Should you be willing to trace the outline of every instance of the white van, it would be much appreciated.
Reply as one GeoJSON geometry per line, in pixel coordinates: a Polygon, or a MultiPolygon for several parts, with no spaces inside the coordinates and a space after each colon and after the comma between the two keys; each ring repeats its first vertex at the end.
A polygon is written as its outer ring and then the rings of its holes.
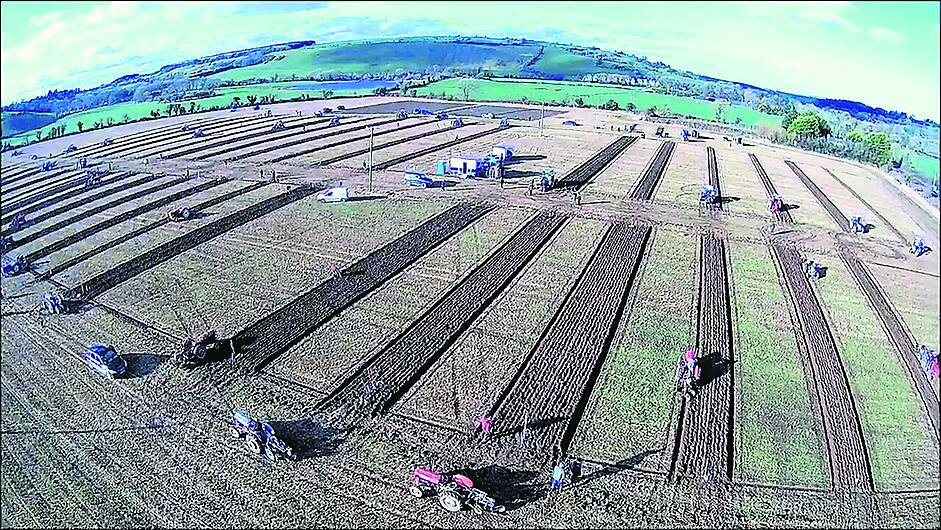
{"type": "Polygon", "coordinates": [[[342,202],[346,202],[352,196],[352,192],[346,187],[334,187],[320,192],[316,197],[317,200],[323,203],[342,202]]]}

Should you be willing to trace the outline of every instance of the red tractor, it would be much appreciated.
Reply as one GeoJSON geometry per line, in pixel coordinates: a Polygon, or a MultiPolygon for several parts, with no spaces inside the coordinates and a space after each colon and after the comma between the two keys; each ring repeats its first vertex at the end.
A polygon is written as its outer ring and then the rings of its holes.
{"type": "Polygon", "coordinates": [[[478,514],[489,513],[503,513],[507,510],[503,505],[498,505],[494,499],[481,490],[476,488],[470,478],[459,474],[449,475],[436,473],[424,468],[416,468],[413,474],[412,483],[408,488],[409,493],[416,498],[421,498],[432,495],[437,496],[440,506],[450,512],[459,512],[466,504],[478,514]]]}
{"type": "Polygon", "coordinates": [[[220,347],[220,343],[217,339],[215,331],[210,329],[196,336],[187,337],[184,341],[177,353],[176,360],[179,365],[184,367],[203,362],[220,347]]]}

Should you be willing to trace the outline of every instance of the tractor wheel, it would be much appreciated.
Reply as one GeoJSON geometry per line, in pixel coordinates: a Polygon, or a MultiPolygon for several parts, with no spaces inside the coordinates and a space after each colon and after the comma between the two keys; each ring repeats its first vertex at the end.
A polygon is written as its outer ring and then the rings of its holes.
{"type": "Polygon", "coordinates": [[[258,440],[253,436],[247,436],[245,439],[245,443],[252,452],[256,454],[260,454],[262,450],[261,446],[258,440]]]}
{"type": "Polygon", "coordinates": [[[204,345],[200,345],[195,348],[194,353],[196,358],[201,361],[206,359],[207,353],[207,349],[204,345]]]}
{"type": "Polygon", "coordinates": [[[20,263],[15,263],[12,268],[12,271],[14,275],[18,274],[21,272],[22,268],[20,263]]]}
{"type": "Polygon", "coordinates": [[[473,503],[472,506],[473,512],[477,515],[482,515],[484,512],[484,510],[480,503],[473,503]]]}
{"type": "Polygon", "coordinates": [[[449,491],[440,493],[438,497],[439,504],[447,511],[452,512],[459,512],[461,509],[461,502],[459,498],[455,493],[449,491]]]}
{"type": "Polygon", "coordinates": [[[182,208],[180,212],[182,220],[189,220],[191,215],[190,209],[186,208],[182,208]]]}
{"type": "Polygon", "coordinates": [[[229,426],[228,432],[233,439],[239,439],[241,436],[240,432],[234,427],[229,426]]]}
{"type": "Polygon", "coordinates": [[[414,497],[420,498],[424,497],[424,491],[418,486],[413,484],[408,487],[408,493],[414,497]]]}

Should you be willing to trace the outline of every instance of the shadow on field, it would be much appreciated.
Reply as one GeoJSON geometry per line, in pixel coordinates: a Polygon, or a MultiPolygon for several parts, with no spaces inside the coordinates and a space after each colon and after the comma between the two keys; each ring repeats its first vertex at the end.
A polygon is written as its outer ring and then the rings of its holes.
{"type": "Polygon", "coordinates": [[[787,212],[791,210],[795,210],[800,208],[800,206],[796,204],[791,204],[783,203],[781,207],[781,212],[787,212]]]}
{"type": "Polygon", "coordinates": [[[502,466],[492,464],[481,468],[463,468],[450,471],[448,475],[461,474],[468,476],[474,483],[475,487],[486,492],[509,511],[522,507],[547,495],[548,491],[548,483],[542,473],[531,470],[515,470],[502,466]]]}
{"type": "Polygon", "coordinates": [[[349,198],[347,202],[366,202],[386,198],[386,196],[382,195],[358,195],[349,198]]]}
{"type": "Polygon", "coordinates": [[[504,179],[507,180],[526,178],[541,175],[541,172],[529,170],[530,171],[525,171],[507,170],[504,175],[504,179]]]}
{"type": "Polygon", "coordinates": [[[162,363],[168,360],[169,356],[165,355],[143,354],[130,353],[120,355],[127,361],[127,371],[124,379],[130,379],[143,377],[156,371],[162,363]]]}
{"type": "Polygon", "coordinates": [[[623,459],[613,464],[605,465],[589,464],[577,459],[575,461],[580,463],[580,474],[576,480],[573,474],[573,479],[570,485],[566,489],[583,485],[597,479],[602,478],[616,474],[621,471],[635,469],[640,464],[649,456],[660,453],[664,450],[662,449],[649,449],[628,458],[623,459]]]}
{"type": "Polygon", "coordinates": [[[731,196],[720,196],[718,202],[722,204],[726,204],[732,202],[739,201],[740,199],[739,197],[731,196]]]}
{"type": "Polygon", "coordinates": [[[514,156],[504,165],[511,165],[519,162],[545,160],[546,156],[544,155],[517,155],[519,156],[514,156]]]}
{"type": "Polygon", "coordinates": [[[337,454],[341,445],[345,442],[345,435],[349,429],[343,430],[328,426],[309,418],[268,422],[275,430],[293,448],[298,460],[304,460],[312,458],[329,456],[337,454]]]}
{"type": "Polygon", "coordinates": [[[713,352],[708,355],[700,358],[699,363],[701,372],[698,386],[704,387],[720,377],[728,373],[731,369],[733,362],[723,358],[719,352],[713,352]]]}

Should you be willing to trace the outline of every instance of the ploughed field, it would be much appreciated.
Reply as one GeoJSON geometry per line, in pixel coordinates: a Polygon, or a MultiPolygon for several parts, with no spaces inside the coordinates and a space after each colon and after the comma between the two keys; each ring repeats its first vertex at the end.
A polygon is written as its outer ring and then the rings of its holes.
{"type": "Polygon", "coordinates": [[[938,384],[919,365],[918,346],[938,347],[938,257],[934,251],[916,259],[906,249],[913,235],[937,239],[922,211],[884,186],[875,171],[801,152],[705,139],[684,143],[676,130],[667,139],[590,127],[590,111],[579,110],[580,128],[541,127],[525,107],[405,101],[318,115],[325,103],[159,120],[103,141],[99,131],[68,138],[57,156],[25,160],[4,155],[0,184],[3,243],[26,271],[3,279],[0,447],[3,526],[439,526],[720,525],[927,526],[938,507],[938,384]],[[448,513],[404,493],[415,466],[462,471],[509,509],[500,519],[448,513]],[[402,183],[403,171],[434,172],[437,159],[486,156],[497,145],[514,147],[502,181],[445,176],[441,189],[410,188],[402,183]],[[225,432],[234,406],[268,419],[299,453],[298,462],[267,463],[225,432]],[[226,355],[186,370],[172,360],[183,338],[210,328],[224,341],[226,355]],[[128,361],[128,376],[110,381],[87,369],[81,355],[93,343],[111,344],[128,361]],[[695,396],[677,392],[677,362],[691,349],[702,371],[695,396]],[[582,478],[558,495],[547,492],[553,465],[581,460],[582,478]],[[67,314],[47,315],[38,310],[44,292],[83,302],[67,314]],[[354,190],[354,201],[321,204],[316,195],[341,180],[354,190]],[[827,268],[823,278],[809,279],[800,266],[809,257],[827,268]],[[559,184],[547,192],[530,188],[549,169],[559,184]],[[872,225],[866,234],[852,234],[848,221],[859,214],[872,225]],[[720,190],[716,204],[699,202],[701,184],[720,190]],[[415,108],[448,111],[446,121],[414,113],[415,108]],[[185,206],[192,214],[186,221],[168,219],[167,212],[185,206]],[[767,200],[780,194],[786,210],[773,216],[767,200]]]}

